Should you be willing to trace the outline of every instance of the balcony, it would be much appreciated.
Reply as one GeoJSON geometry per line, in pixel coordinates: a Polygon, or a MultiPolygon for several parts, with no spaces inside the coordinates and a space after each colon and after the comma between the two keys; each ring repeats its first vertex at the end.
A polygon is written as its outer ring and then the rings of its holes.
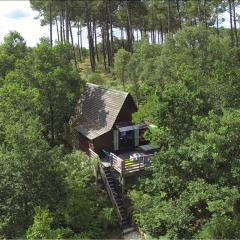
{"type": "Polygon", "coordinates": [[[103,150],[104,156],[101,160],[102,164],[106,167],[110,167],[110,166],[115,170],[121,175],[124,176],[128,176],[147,169],[151,167],[151,159],[154,155],[154,152],[160,147],[157,145],[153,145],[147,144],[149,145],[144,145],[140,146],[133,150],[119,153],[113,153],[111,152],[109,153],[103,150]]]}

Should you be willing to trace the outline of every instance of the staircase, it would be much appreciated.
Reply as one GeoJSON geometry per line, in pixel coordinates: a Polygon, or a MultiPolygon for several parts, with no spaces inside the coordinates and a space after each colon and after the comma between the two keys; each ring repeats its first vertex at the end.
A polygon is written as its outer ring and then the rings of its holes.
{"type": "Polygon", "coordinates": [[[125,209],[123,200],[121,192],[117,185],[116,177],[115,176],[111,169],[111,167],[105,167],[100,165],[100,169],[101,175],[110,198],[118,217],[118,219],[124,234],[134,231],[136,230],[133,226],[132,228],[131,222],[127,215],[126,209],[125,209]]]}

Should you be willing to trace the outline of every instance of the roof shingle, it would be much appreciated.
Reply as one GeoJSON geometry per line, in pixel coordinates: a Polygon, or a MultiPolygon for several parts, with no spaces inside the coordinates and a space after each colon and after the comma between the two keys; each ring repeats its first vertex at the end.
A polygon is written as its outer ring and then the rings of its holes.
{"type": "Polygon", "coordinates": [[[78,103],[78,107],[76,107],[80,109],[80,118],[78,124],[75,128],[76,130],[91,140],[96,138],[101,135],[111,130],[122,107],[128,95],[128,93],[120,91],[109,89],[104,88],[97,85],[87,83],[85,90],[80,99],[78,103]]]}

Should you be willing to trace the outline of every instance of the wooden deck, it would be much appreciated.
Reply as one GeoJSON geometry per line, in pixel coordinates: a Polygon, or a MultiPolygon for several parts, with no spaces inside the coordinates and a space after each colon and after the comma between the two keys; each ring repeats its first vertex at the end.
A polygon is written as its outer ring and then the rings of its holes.
{"type": "Polygon", "coordinates": [[[99,157],[94,151],[90,150],[90,155],[95,158],[99,158],[101,162],[101,163],[104,167],[108,167],[110,166],[114,169],[122,176],[127,176],[132,175],[140,171],[146,170],[147,169],[151,167],[151,157],[155,154],[147,154],[140,150],[136,150],[117,154],[113,153],[109,153],[109,159],[104,158],[100,159],[99,157]],[[137,160],[130,159],[130,156],[134,154],[138,154],[138,156],[137,160]]]}
{"type": "Polygon", "coordinates": [[[130,151],[132,152],[128,152],[122,153],[117,155],[113,153],[110,153],[110,154],[112,161],[112,167],[120,174],[124,176],[128,176],[136,173],[137,172],[145,170],[151,166],[151,160],[150,160],[153,155],[154,154],[146,154],[141,151],[130,151]],[[135,153],[139,154],[139,158],[137,160],[133,159],[135,160],[130,159],[130,156],[135,153]]]}

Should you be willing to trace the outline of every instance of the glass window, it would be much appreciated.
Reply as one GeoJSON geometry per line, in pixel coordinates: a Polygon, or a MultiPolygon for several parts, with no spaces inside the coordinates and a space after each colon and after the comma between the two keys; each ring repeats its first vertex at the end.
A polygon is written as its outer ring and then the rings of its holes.
{"type": "Polygon", "coordinates": [[[134,147],[134,131],[127,131],[123,132],[119,132],[119,150],[130,149],[134,147]]]}

